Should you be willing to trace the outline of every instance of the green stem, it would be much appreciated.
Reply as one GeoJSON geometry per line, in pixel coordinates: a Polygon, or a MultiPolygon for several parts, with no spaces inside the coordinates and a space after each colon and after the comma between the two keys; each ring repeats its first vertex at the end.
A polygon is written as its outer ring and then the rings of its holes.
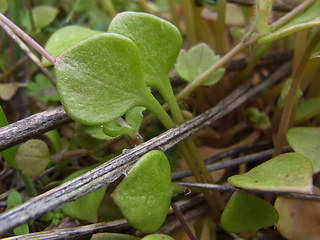
{"type": "Polygon", "coordinates": [[[285,135],[289,126],[291,120],[293,116],[293,110],[295,107],[295,101],[294,101],[296,93],[300,86],[303,78],[303,70],[314,48],[316,47],[320,40],[320,31],[318,31],[309,44],[304,53],[296,70],[294,70],[295,75],[292,77],[293,79],[292,83],[283,111],[280,121],[278,132],[275,143],[275,151],[274,155],[278,155],[281,153],[281,149],[285,142],[285,135]]]}
{"type": "Polygon", "coordinates": [[[23,175],[19,169],[18,171],[19,175],[23,182],[30,196],[34,197],[38,195],[37,191],[32,181],[29,177],[23,175]]]}
{"type": "Polygon", "coordinates": [[[111,0],[103,0],[102,3],[102,4],[104,8],[107,12],[109,16],[113,18],[117,13],[111,0]]]}
{"type": "Polygon", "coordinates": [[[197,41],[195,24],[194,23],[193,7],[194,1],[192,0],[182,0],[183,11],[184,19],[186,26],[186,33],[189,46],[191,46],[195,45],[197,41]]]}
{"type": "Polygon", "coordinates": [[[217,6],[218,18],[217,22],[216,23],[216,30],[217,28],[216,35],[216,50],[218,54],[222,54],[224,53],[223,49],[224,43],[224,36],[225,36],[224,32],[226,28],[225,29],[226,10],[226,0],[218,0],[217,6]]]}
{"type": "MultiPolygon", "coordinates": [[[[189,84],[176,96],[177,100],[181,100],[187,97],[198,87],[214,72],[225,65],[238,54],[248,47],[250,45],[257,41],[261,36],[260,34],[250,35],[249,39],[245,38],[230,51],[226,54],[217,62],[213,65],[206,71],[189,84]]],[[[287,14],[271,25],[272,29],[274,30],[280,27],[304,10],[316,1],[314,0],[306,0],[306,1],[287,14]]]]}
{"type": "Polygon", "coordinates": [[[172,23],[179,28],[180,27],[179,24],[179,20],[176,10],[174,0],[166,0],[168,1],[169,9],[170,7],[171,19],[172,23]]]}

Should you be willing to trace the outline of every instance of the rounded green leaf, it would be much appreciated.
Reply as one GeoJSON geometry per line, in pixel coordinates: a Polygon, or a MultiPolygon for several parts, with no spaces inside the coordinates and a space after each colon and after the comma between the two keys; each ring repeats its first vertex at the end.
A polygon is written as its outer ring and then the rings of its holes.
{"type": "MultiPolygon", "coordinates": [[[[48,5],[38,5],[32,9],[32,15],[35,29],[38,30],[39,30],[45,27],[54,21],[59,12],[58,8],[48,5]]],[[[30,17],[27,13],[25,20],[25,24],[29,27],[27,28],[31,29],[30,17]]]]}
{"type": "Polygon", "coordinates": [[[131,235],[116,233],[96,233],[98,234],[94,234],[90,239],[91,240],[139,240],[140,238],[131,235]]]}
{"type": "Polygon", "coordinates": [[[37,139],[31,139],[21,145],[18,149],[16,153],[15,157],[17,168],[21,170],[24,175],[32,177],[37,176],[43,172],[49,163],[50,161],[49,150],[47,145],[44,141],[37,139]]]}
{"type": "MultiPolygon", "coordinates": [[[[103,187],[83,196],[72,202],[70,202],[66,204],[62,207],[63,212],[68,215],[74,218],[85,220],[91,222],[96,222],[98,217],[98,212],[101,201],[102,201],[106,191],[108,185],[104,187],[103,187]]],[[[84,173],[92,169],[93,169],[94,166],[86,168],[77,171],[72,174],[66,178],[63,182],[66,182],[74,178],[79,176],[84,173]]]]}
{"type": "MultiPolygon", "coordinates": [[[[220,59],[208,45],[204,43],[200,43],[189,49],[189,51],[181,50],[181,51],[177,59],[177,62],[175,66],[176,70],[180,77],[189,82],[192,82],[194,79],[202,74],[220,59]]],[[[202,85],[209,86],[217,83],[221,79],[225,71],[222,67],[208,77],[206,81],[204,81],[202,85]]]]}
{"type": "Polygon", "coordinates": [[[120,34],[129,37],[137,46],[141,55],[143,71],[145,75],[144,77],[148,86],[153,87],[163,92],[166,92],[168,82],[168,75],[176,60],[182,45],[182,39],[179,30],[169,22],[158,17],[146,13],[128,12],[123,12],[116,15],[109,26],[108,31],[120,34]]]}
{"type": "Polygon", "coordinates": [[[299,103],[295,117],[295,123],[298,124],[303,122],[315,116],[320,113],[320,98],[309,98],[311,99],[306,99],[306,100],[300,103],[299,103]]]}
{"type": "Polygon", "coordinates": [[[270,160],[263,163],[244,174],[239,175],[235,175],[228,178],[228,182],[237,187],[247,189],[267,191],[299,192],[306,193],[312,193],[312,165],[310,161],[305,157],[299,154],[295,153],[287,153],[278,156],[270,160]]]}
{"type": "Polygon", "coordinates": [[[142,238],[141,240],[174,240],[173,238],[168,235],[162,234],[152,234],[148,235],[142,238]]]}
{"type": "Polygon", "coordinates": [[[300,199],[285,197],[280,196],[276,199],[274,207],[276,208],[279,214],[279,220],[276,225],[276,226],[279,231],[286,239],[299,240],[318,240],[320,235],[320,230],[319,226],[320,222],[320,202],[318,201],[304,199],[300,199]]]}
{"type": "MultiPolygon", "coordinates": [[[[62,28],[57,31],[50,37],[45,46],[45,48],[51,55],[55,57],[59,55],[61,53],[68,48],[81,41],[95,34],[99,33],[100,32],[96,31],[83,27],[79,26],[69,26],[62,28]]],[[[42,57],[42,61],[45,66],[50,66],[51,64],[46,58],[42,57]]]]}
{"type": "Polygon", "coordinates": [[[320,170],[320,128],[314,127],[295,127],[297,128],[292,128],[287,131],[286,137],[289,144],[294,150],[296,152],[306,157],[312,162],[313,166],[313,173],[319,172],[320,170]]]}
{"type": "Polygon", "coordinates": [[[105,33],[101,33],[90,37],[69,48],[57,57],[55,66],[56,70],[58,92],[63,106],[68,115],[73,119],[87,125],[99,125],[113,120],[118,118],[134,107],[139,106],[147,106],[155,100],[147,88],[143,79],[143,75],[138,50],[134,43],[128,38],[119,34],[105,33]]]}
{"type": "Polygon", "coordinates": [[[268,227],[273,225],[277,222],[279,217],[277,212],[272,205],[261,199],[253,195],[243,191],[237,190],[232,196],[229,201],[221,216],[221,222],[222,226],[226,231],[235,233],[239,233],[245,231],[250,230],[254,232],[261,228],[268,227]]]}
{"type": "Polygon", "coordinates": [[[142,156],[132,168],[127,175],[114,191],[113,196],[114,201],[119,207],[122,213],[131,226],[142,232],[153,232],[160,228],[163,223],[164,222],[170,206],[172,191],[171,174],[169,162],[164,153],[157,150],[153,150],[142,156]]]}

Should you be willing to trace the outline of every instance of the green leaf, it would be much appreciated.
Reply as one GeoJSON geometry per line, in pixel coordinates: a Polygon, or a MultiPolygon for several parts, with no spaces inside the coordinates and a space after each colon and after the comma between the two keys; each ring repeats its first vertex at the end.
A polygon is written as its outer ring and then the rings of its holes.
{"type": "Polygon", "coordinates": [[[320,128],[314,127],[295,127],[297,128],[292,128],[287,131],[286,137],[289,144],[294,150],[296,152],[306,157],[312,162],[313,166],[313,173],[316,173],[320,171],[320,128]]]}
{"type": "Polygon", "coordinates": [[[148,235],[142,238],[141,240],[174,240],[173,238],[168,235],[162,234],[152,234],[148,235]]]}
{"type": "Polygon", "coordinates": [[[287,153],[278,156],[270,160],[263,163],[244,174],[239,175],[235,175],[228,178],[228,182],[237,187],[254,190],[269,191],[298,192],[305,193],[312,193],[312,172],[313,168],[310,160],[303,156],[299,154],[295,153],[287,153]]]}
{"type": "MultiPolygon", "coordinates": [[[[18,146],[14,146],[12,147],[7,149],[1,152],[1,155],[6,162],[10,167],[16,167],[15,158],[15,154],[18,148],[18,146]]],[[[0,107],[0,127],[2,127],[8,125],[8,122],[6,117],[1,106],[0,107]]]]}
{"type": "Polygon", "coordinates": [[[320,113],[320,99],[318,98],[310,98],[312,99],[307,99],[299,104],[296,112],[295,119],[295,123],[298,124],[303,122],[315,116],[320,113]]]}
{"type": "Polygon", "coordinates": [[[0,98],[6,101],[10,100],[15,94],[17,91],[19,86],[18,83],[1,83],[0,86],[0,98]]]}
{"type": "MultiPolygon", "coordinates": [[[[20,193],[15,190],[12,190],[8,196],[7,201],[7,206],[6,211],[7,211],[21,204],[22,204],[22,199],[20,193]]],[[[13,231],[15,235],[19,235],[28,234],[29,232],[29,228],[27,224],[23,224],[13,229],[13,231]]]]}
{"type": "Polygon", "coordinates": [[[9,194],[7,198],[7,206],[6,211],[11,209],[21,204],[22,204],[22,199],[20,193],[15,190],[12,190],[9,194]]]}
{"type": "Polygon", "coordinates": [[[153,232],[160,228],[164,221],[168,212],[170,205],[172,193],[172,188],[170,166],[165,154],[157,150],[153,150],[142,156],[132,168],[127,175],[114,191],[113,194],[113,198],[115,202],[119,207],[126,220],[136,229],[144,233],[153,232]]]}
{"type": "Polygon", "coordinates": [[[182,39],[179,30],[173,25],[167,21],[155,16],[146,13],[128,12],[123,12],[116,15],[116,16],[109,25],[108,32],[117,33],[128,37],[136,44],[142,59],[142,65],[145,76],[143,76],[148,86],[158,89],[162,95],[162,90],[167,91],[168,75],[176,60],[182,45],[182,39]]]}
{"type": "MultiPolygon", "coordinates": [[[[292,80],[291,78],[287,80],[286,81],[282,88],[280,96],[277,102],[277,106],[281,108],[283,108],[285,104],[286,100],[290,90],[292,82],[292,80]]],[[[298,89],[296,93],[294,101],[297,102],[302,95],[302,93],[300,89],[298,89]]]]}
{"type": "MultiPolygon", "coordinates": [[[[51,55],[55,57],[57,56],[65,50],[79,42],[95,34],[99,33],[100,32],[96,31],[83,27],[79,26],[68,26],[63,28],[62,28],[57,31],[50,37],[45,46],[45,48],[51,55]]],[[[51,64],[46,58],[42,57],[42,61],[45,67],[46,66],[50,66],[51,64]]]]}
{"type": "Polygon", "coordinates": [[[238,233],[249,230],[256,232],[261,228],[268,227],[273,225],[277,222],[279,217],[277,212],[272,205],[261,199],[253,195],[241,190],[237,190],[232,196],[229,201],[221,216],[221,222],[222,226],[226,231],[234,233],[238,233]]]}
{"type": "Polygon", "coordinates": [[[141,125],[143,119],[143,115],[142,112],[146,109],[143,107],[135,107],[127,112],[125,116],[125,120],[135,131],[139,131],[139,129],[141,125]]]}
{"type": "Polygon", "coordinates": [[[55,87],[44,74],[37,74],[35,77],[35,82],[29,82],[27,86],[28,90],[28,96],[34,97],[38,100],[44,102],[52,101],[56,102],[59,101],[59,97],[55,87]]]}
{"type": "Polygon", "coordinates": [[[8,4],[7,0],[0,0],[0,13],[4,14],[7,10],[8,8],[8,4]]]}
{"type": "Polygon", "coordinates": [[[274,206],[279,214],[279,220],[276,225],[277,228],[281,234],[283,236],[287,239],[300,240],[315,240],[319,239],[320,234],[320,230],[319,226],[320,222],[320,205],[319,201],[308,200],[304,199],[298,199],[286,197],[279,196],[276,200],[274,206]]]}
{"type": "MultiPolygon", "coordinates": [[[[38,31],[47,26],[54,21],[59,12],[59,10],[55,7],[48,5],[39,5],[33,8],[32,9],[32,15],[35,29],[38,30],[38,31]]],[[[24,23],[29,30],[31,30],[30,14],[26,14],[25,18],[24,23]]]]}
{"type": "Polygon", "coordinates": [[[259,39],[258,43],[262,43],[275,40],[289,35],[295,32],[314,27],[320,25],[320,19],[319,15],[320,9],[320,1],[315,1],[311,6],[297,16],[296,16],[284,25],[277,29],[275,29],[270,33],[266,35],[259,39]]]}
{"type": "Polygon", "coordinates": [[[143,76],[140,58],[137,47],[131,40],[118,34],[104,33],[94,35],[66,50],[58,57],[55,65],[57,78],[57,86],[61,102],[68,115],[73,119],[87,125],[99,125],[114,120],[118,118],[134,107],[139,106],[144,106],[151,110],[157,102],[148,90],[143,80],[143,76]]]}
{"type": "MultiPolygon", "coordinates": [[[[102,201],[106,191],[108,185],[104,187],[103,187],[92,192],[86,195],[81,197],[74,201],[66,204],[62,207],[63,212],[71,217],[92,222],[97,222],[99,206],[102,201]]],[[[79,176],[84,173],[94,168],[96,166],[90,166],[92,167],[84,168],[75,172],[66,178],[63,182],[63,183],[68,181],[79,176]]]]}
{"type": "Polygon", "coordinates": [[[44,171],[51,160],[50,159],[49,150],[47,145],[44,141],[37,139],[31,139],[19,146],[18,150],[17,150],[15,158],[17,167],[26,176],[33,177],[37,176],[43,172],[44,171]]]}
{"type": "MultiPolygon", "coordinates": [[[[208,45],[204,43],[200,43],[193,47],[187,52],[182,49],[178,57],[177,62],[175,66],[176,70],[180,77],[184,79],[189,82],[191,82],[203,73],[208,69],[220,59],[208,45]]],[[[220,68],[211,75],[202,85],[209,86],[217,83],[221,78],[224,74],[225,70],[222,68],[220,68]]]]}
{"type": "Polygon", "coordinates": [[[13,231],[16,236],[18,235],[22,235],[30,233],[29,232],[29,228],[27,224],[23,224],[19,226],[14,228],[13,231]]]}
{"type": "Polygon", "coordinates": [[[97,234],[93,234],[90,240],[139,240],[140,238],[131,235],[116,233],[99,233],[97,234]]]}
{"type": "Polygon", "coordinates": [[[253,127],[260,129],[265,129],[269,127],[270,125],[270,121],[266,113],[259,111],[259,109],[255,108],[248,108],[246,112],[248,117],[249,122],[251,123],[253,127]]]}
{"type": "Polygon", "coordinates": [[[168,104],[171,111],[175,118],[179,117],[178,122],[182,122],[183,120],[177,103],[168,77],[169,73],[173,66],[182,45],[182,39],[179,30],[169,22],[158,17],[146,13],[128,12],[124,12],[116,15],[116,16],[109,25],[108,32],[114,32],[128,37],[135,43],[139,51],[141,57],[144,80],[149,87],[156,88],[160,93],[168,104]]]}
{"type": "Polygon", "coordinates": [[[106,135],[101,127],[102,126],[89,126],[81,124],[77,124],[76,131],[74,135],[77,144],[84,148],[91,150],[95,149],[108,140],[115,139],[111,137],[106,135]]]}

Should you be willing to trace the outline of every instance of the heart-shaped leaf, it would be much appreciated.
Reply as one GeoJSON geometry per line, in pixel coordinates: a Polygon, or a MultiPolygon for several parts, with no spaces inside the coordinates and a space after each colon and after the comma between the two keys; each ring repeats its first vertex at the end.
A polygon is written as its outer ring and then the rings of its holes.
{"type": "MultiPolygon", "coordinates": [[[[45,46],[45,48],[51,55],[55,57],[59,55],[61,53],[68,48],[85,39],[100,32],[96,31],[84,27],[78,26],[68,26],[63,28],[62,28],[57,31],[53,34],[50,37],[45,46]]],[[[42,57],[42,61],[45,67],[46,66],[50,66],[51,64],[46,58],[42,57]]]]}
{"type": "MultiPolygon", "coordinates": [[[[34,23],[34,26],[36,30],[39,30],[45,27],[54,21],[59,12],[58,8],[48,5],[39,5],[33,8],[32,9],[32,15],[34,23]]],[[[24,23],[27,27],[27,28],[31,30],[31,25],[29,13],[25,15],[24,23]]]]}
{"type": "Polygon", "coordinates": [[[91,236],[90,240],[139,240],[140,238],[131,235],[116,233],[98,233],[91,236]]]}
{"type": "Polygon", "coordinates": [[[297,110],[295,117],[295,123],[298,124],[303,122],[315,116],[320,113],[320,99],[318,98],[309,98],[311,99],[307,99],[299,104],[297,110]]]}
{"type": "Polygon", "coordinates": [[[276,200],[274,207],[275,206],[279,214],[279,220],[276,225],[276,226],[281,234],[288,239],[293,240],[315,240],[319,239],[320,234],[320,230],[319,226],[320,222],[320,203],[317,201],[302,199],[298,199],[279,196],[276,200]]]}
{"type": "Polygon", "coordinates": [[[147,86],[152,87],[157,89],[167,102],[172,113],[178,122],[183,122],[183,119],[173,93],[168,76],[170,71],[172,68],[182,46],[182,39],[179,30],[173,25],[167,21],[155,16],[146,13],[128,12],[124,12],[117,15],[116,16],[109,25],[108,32],[114,32],[129,37],[136,45],[139,50],[142,62],[144,77],[147,86]]]}
{"type": "Polygon", "coordinates": [[[253,195],[243,191],[237,190],[232,196],[229,201],[221,216],[221,223],[224,229],[229,232],[238,233],[249,230],[255,232],[261,228],[268,227],[273,225],[277,222],[279,217],[277,212],[272,205],[261,199],[253,195]]]}
{"type": "Polygon", "coordinates": [[[114,191],[113,194],[113,198],[115,202],[119,207],[122,213],[131,226],[142,232],[153,232],[160,228],[164,221],[168,212],[170,205],[172,193],[172,188],[170,166],[165,154],[157,150],[153,150],[142,156],[132,168],[127,175],[114,191]]]}
{"type": "Polygon", "coordinates": [[[163,234],[152,234],[148,235],[142,238],[141,240],[174,240],[173,238],[167,235],[163,234]]]}
{"type": "Polygon", "coordinates": [[[24,143],[20,146],[19,147],[16,153],[15,157],[17,168],[21,170],[24,175],[32,177],[37,176],[43,172],[51,160],[50,159],[49,153],[49,149],[47,145],[44,141],[37,139],[31,139],[24,143]]]}
{"type": "Polygon", "coordinates": [[[313,166],[313,173],[319,172],[320,170],[320,128],[314,127],[295,127],[297,128],[292,128],[288,130],[286,135],[287,139],[287,140],[290,145],[294,150],[296,152],[306,157],[312,162],[313,166]]]}
{"type": "MultiPolygon", "coordinates": [[[[204,43],[200,43],[190,48],[188,52],[182,49],[177,59],[177,62],[175,66],[176,70],[180,77],[189,82],[192,82],[195,78],[199,76],[203,73],[220,59],[208,45],[204,43]]],[[[209,76],[206,81],[204,81],[202,85],[209,86],[217,83],[221,78],[224,74],[225,71],[222,67],[209,76]]]]}
{"type": "Polygon", "coordinates": [[[313,1],[315,2],[300,14],[291,19],[291,20],[284,25],[259,39],[259,42],[262,43],[269,41],[273,41],[280,38],[287,36],[292,33],[320,25],[320,19],[319,15],[320,9],[320,1],[313,1]]]}
{"type": "Polygon", "coordinates": [[[65,110],[71,118],[84,124],[89,125],[97,125],[112,121],[118,118],[134,107],[139,106],[144,106],[151,110],[155,104],[159,104],[148,90],[143,79],[140,57],[136,45],[128,38],[119,34],[107,33],[96,34],[82,41],[60,54],[55,64],[57,79],[57,85],[59,96],[65,110]]]}
{"type": "Polygon", "coordinates": [[[137,46],[141,55],[143,70],[145,74],[145,80],[148,86],[153,87],[159,90],[165,86],[163,82],[165,78],[168,81],[168,75],[179,53],[182,43],[182,39],[179,30],[173,25],[167,21],[155,16],[146,13],[128,12],[122,12],[115,17],[109,25],[108,32],[114,32],[129,37],[137,46]]]}
{"type": "MultiPolygon", "coordinates": [[[[77,200],[74,201],[66,204],[62,207],[63,212],[68,215],[74,218],[85,220],[91,222],[96,222],[98,217],[98,211],[100,204],[103,199],[104,196],[107,188],[107,186],[105,186],[77,199],[77,200]]],[[[66,182],[74,178],[79,176],[84,173],[94,168],[96,166],[90,166],[92,167],[85,168],[77,171],[72,174],[66,178],[63,182],[66,182]]]]}
{"type": "Polygon", "coordinates": [[[237,187],[247,189],[267,191],[299,192],[304,193],[312,193],[312,172],[313,168],[310,160],[303,156],[299,154],[295,153],[287,153],[278,156],[270,160],[263,163],[244,174],[239,175],[235,175],[228,178],[228,182],[237,187]]]}

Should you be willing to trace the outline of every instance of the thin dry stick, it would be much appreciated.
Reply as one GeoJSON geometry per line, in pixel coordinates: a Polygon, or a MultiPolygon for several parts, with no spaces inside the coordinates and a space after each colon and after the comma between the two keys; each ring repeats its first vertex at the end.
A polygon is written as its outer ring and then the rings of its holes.
{"type": "Polygon", "coordinates": [[[0,234],[8,230],[40,216],[55,209],[59,208],[66,203],[75,200],[80,197],[104,186],[108,183],[112,182],[130,169],[131,165],[135,162],[137,158],[154,149],[165,151],[181,141],[187,138],[203,127],[211,123],[212,121],[222,117],[242,104],[251,97],[267,87],[271,86],[281,79],[287,76],[291,68],[291,63],[286,63],[267,80],[261,84],[256,86],[249,91],[247,91],[251,84],[249,81],[237,89],[226,98],[220,102],[213,108],[185,123],[175,128],[171,129],[160,135],[130,150],[124,152],[120,155],[88,172],[57,187],[26,202],[19,206],[1,214],[0,217],[0,234]]]}
{"type": "Polygon", "coordinates": [[[175,203],[172,203],[171,206],[172,209],[179,221],[184,229],[190,240],[197,240],[194,234],[190,228],[186,220],[183,215],[183,214],[179,208],[175,203]]]}
{"type": "Polygon", "coordinates": [[[41,46],[28,35],[11,21],[2,14],[0,12],[0,22],[1,22],[7,26],[14,32],[18,35],[28,43],[41,55],[47,59],[50,63],[54,64],[55,62],[55,58],[50,54],[41,46]]]}
{"type": "Polygon", "coordinates": [[[41,62],[38,58],[24,43],[21,39],[17,37],[11,29],[2,22],[0,20],[0,25],[15,42],[17,43],[21,50],[23,50],[27,55],[39,68],[48,78],[54,85],[56,84],[56,80],[55,79],[49,71],[48,69],[44,68],[41,62]]]}
{"type": "Polygon", "coordinates": [[[317,201],[320,201],[320,194],[307,194],[291,192],[270,191],[257,190],[245,189],[238,188],[234,186],[230,185],[209,184],[198,183],[178,182],[174,182],[177,184],[188,187],[211,189],[213,189],[223,191],[236,191],[234,190],[240,189],[249,192],[259,194],[263,193],[276,194],[276,195],[289,197],[301,199],[317,201]]]}

